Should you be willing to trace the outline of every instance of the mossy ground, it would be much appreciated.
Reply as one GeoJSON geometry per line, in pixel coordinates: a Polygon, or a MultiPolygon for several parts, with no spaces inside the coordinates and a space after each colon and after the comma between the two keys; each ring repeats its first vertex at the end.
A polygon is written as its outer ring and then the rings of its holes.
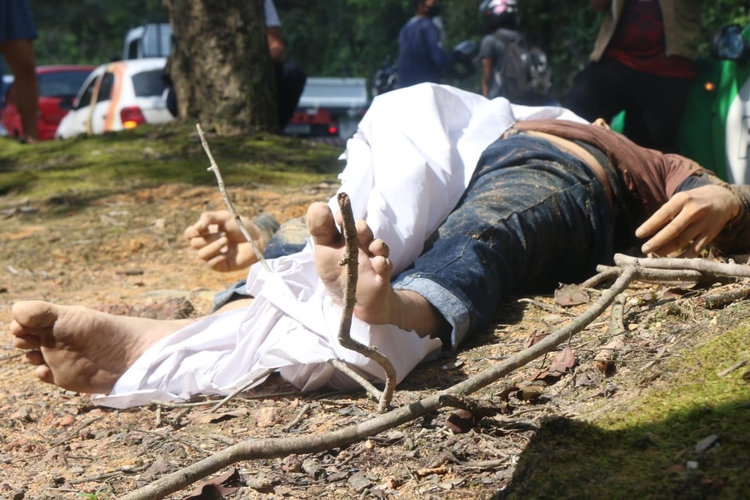
{"type": "MultiPolygon", "coordinates": [[[[29,146],[8,138],[0,138],[0,194],[46,199],[67,195],[81,202],[132,189],[154,187],[170,183],[186,183],[192,185],[216,185],[216,180],[213,173],[207,171],[210,162],[203,150],[194,124],[183,121],[156,126],[144,126],[133,130],[88,137],[83,136],[63,141],[51,141],[29,146]]],[[[342,166],[337,157],[341,150],[324,144],[268,134],[259,134],[247,137],[221,137],[208,134],[208,141],[227,186],[245,186],[255,184],[270,184],[282,186],[297,186],[319,182],[324,179],[335,179],[342,166]]]]}
{"type": "Polygon", "coordinates": [[[659,499],[748,498],[750,485],[750,371],[740,369],[721,377],[717,374],[742,359],[750,360],[750,323],[745,319],[750,311],[748,304],[738,304],[726,311],[736,326],[727,331],[707,331],[702,327],[693,332],[705,340],[701,345],[683,350],[649,375],[656,383],[635,395],[607,400],[599,404],[592,419],[585,412],[575,419],[558,416],[546,420],[523,454],[509,489],[497,498],[556,498],[659,499]],[[713,435],[716,441],[705,450],[696,450],[697,443],[713,435]]]}

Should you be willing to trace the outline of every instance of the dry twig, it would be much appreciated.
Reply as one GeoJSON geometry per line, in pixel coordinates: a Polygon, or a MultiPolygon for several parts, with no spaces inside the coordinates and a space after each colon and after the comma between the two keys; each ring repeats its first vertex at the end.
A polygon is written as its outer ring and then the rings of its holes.
{"type": "Polygon", "coordinates": [[[706,295],[699,298],[698,302],[706,308],[710,309],[719,308],[736,301],[746,299],[750,294],[750,285],[747,285],[740,288],[732,290],[722,293],[706,295]]]}
{"type": "Polygon", "coordinates": [[[195,124],[200,137],[203,148],[209,158],[211,166],[207,169],[215,174],[222,197],[244,237],[250,244],[257,258],[266,271],[270,273],[270,269],[261,252],[239,216],[235,210],[227,194],[219,168],[215,161],[200,124],[195,124]]]}
{"type": "Polygon", "coordinates": [[[351,338],[350,331],[354,307],[356,300],[355,294],[358,276],[358,248],[357,233],[350,202],[348,195],[342,192],[338,194],[337,199],[343,220],[343,232],[346,244],[346,253],[338,264],[347,266],[347,277],[344,292],[344,303],[338,336],[339,343],[343,346],[377,362],[383,369],[385,373],[385,387],[379,399],[379,412],[384,412],[389,407],[396,384],[396,372],[390,360],[376,349],[365,345],[351,338]]]}
{"type": "Polygon", "coordinates": [[[717,377],[723,377],[742,367],[743,367],[748,364],[748,360],[744,359],[737,362],[728,368],[717,373],[717,377]]]}
{"type": "Polygon", "coordinates": [[[370,395],[378,402],[382,396],[382,392],[379,390],[372,384],[358,373],[351,368],[343,361],[336,359],[330,359],[328,362],[337,369],[351,378],[361,385],[366,391],[370,395]]]}

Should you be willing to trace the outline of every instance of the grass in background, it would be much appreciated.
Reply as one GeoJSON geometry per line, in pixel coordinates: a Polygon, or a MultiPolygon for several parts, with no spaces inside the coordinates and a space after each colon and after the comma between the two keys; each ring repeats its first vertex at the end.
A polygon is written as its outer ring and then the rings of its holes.
{"type": "MultiPolygon", "coordinates": [[[[193,185],[217,185],[214,174],[207,171],[209,161],[203,150],[194,124],[182,121],[156,126],[142,126],[134,130],[26,145],[9,138],[0,138],[0,208],[23,198],[39,201],[74,193],[81,202],[137,188],[153,187],[171,183],[185,183],[193,185]]],[[[249,136],[221,137],[208,134],[207,139],[227,186],[242,186],[258,184],[289,186],[315,183],[336,178],[344,164],[337,159],[343,149],[296,138],[264,134],[249,136]]]]}

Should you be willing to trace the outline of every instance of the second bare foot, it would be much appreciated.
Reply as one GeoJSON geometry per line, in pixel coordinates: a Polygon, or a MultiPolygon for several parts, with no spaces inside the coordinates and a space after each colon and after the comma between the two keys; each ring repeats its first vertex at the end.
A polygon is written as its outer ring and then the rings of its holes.
{"type": "Polygon", "coordinates": [[[14,345],[21,349],[28,349],[27,359],[30,364],[37,366],[35,373],[40,380],[77,392],[92,393],[108,393],[120,377],[149,347],[162,338],[176,331],[192,320],[156,320],[112,315],[79,306],[61,306],[41,301],[26,301],[15,303],[12,309],[13,320],[10,326],[10,332],[14,337],[14,345]]]}

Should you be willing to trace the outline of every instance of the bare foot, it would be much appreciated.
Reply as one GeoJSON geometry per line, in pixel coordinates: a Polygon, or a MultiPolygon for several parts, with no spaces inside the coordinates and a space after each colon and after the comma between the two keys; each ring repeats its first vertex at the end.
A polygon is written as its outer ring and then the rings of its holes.
{"type": "MultiPolygon", "coordinates": [[[[406,330],[414,330],[423,337],[437,334],[444,321],[438,311],[425,299],[414,292],[403,290],[395,291],[390,282],[394,266],[389,258],[389,248],[383,240],[374,238],[372,230],[361,220],[356,223],[359,254],[358,276],[354,314],[358,319],[371,324],[392,324],[406,330]]],[[[346,267],[338,265],[345,252],[345,241],[327,204],[323,203],[314,203],[307,211],[307,225],[315,245],[316,269],[328,292],[336,304],[343,306],[346,278],[346,267]]]]}
{"type": "Polygon", "coordinates": [[[9,328],[17,348],[30,350],[26,355],[28,362],[37,367],[35,373],[40,380],[77,392],[92,393],[108,393],[122,374],[154,343],[192,321],[188,320],[157,320],[113,315],[78,306],[61,306],[41,301],[26,301],[14,304],[12,311],[13,319],[9,328]]]}

